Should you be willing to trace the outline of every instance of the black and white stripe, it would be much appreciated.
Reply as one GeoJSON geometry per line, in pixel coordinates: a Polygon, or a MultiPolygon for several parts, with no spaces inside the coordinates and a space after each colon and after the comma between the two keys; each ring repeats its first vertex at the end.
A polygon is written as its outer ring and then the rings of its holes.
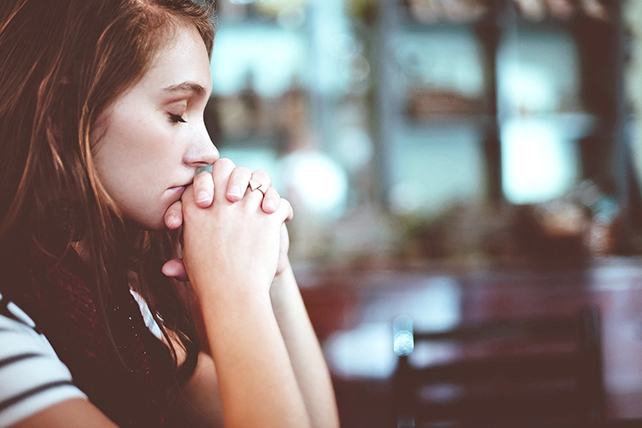
{"type": "Polygon", "coordinates": [[[73,383],[69,370],[59,359],[44,335],[38,333],[34,322],[14,304],[4,299],[0,304],[0,427],[7,427],[55,404],[69,399],[86,397],[73,383]]]}

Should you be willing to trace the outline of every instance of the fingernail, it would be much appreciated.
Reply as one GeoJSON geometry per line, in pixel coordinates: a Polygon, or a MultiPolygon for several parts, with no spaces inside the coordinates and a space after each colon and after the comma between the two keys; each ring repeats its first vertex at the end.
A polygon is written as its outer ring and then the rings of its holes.
{"type": "Polygon", "coordinates": [[[173,227],[177,226],[178,221],[179,221],[177,217],[173,216],[170,216],[168,220],[168,226],[169,228],[173,228],[173,227]]]}
{"type": "Polygon", "coordinates": [[[199,203],[205,202],[209,201],[210,197],[210,196],[206,191],[202,191],[198,193],[196,200],[199,203]]]}
{"type": "Polygon", "coordinates": [[[234,185],[230,187],[228,193],[231,196],[241,196],[241,190],[239,186],[234,185]]]}
{"type": "Polygon", "coordinates": [[[274,201],[272,200],[267,200],[265,204],[266,209],[274,210],[276,209],[276,205],[274,201]]]}

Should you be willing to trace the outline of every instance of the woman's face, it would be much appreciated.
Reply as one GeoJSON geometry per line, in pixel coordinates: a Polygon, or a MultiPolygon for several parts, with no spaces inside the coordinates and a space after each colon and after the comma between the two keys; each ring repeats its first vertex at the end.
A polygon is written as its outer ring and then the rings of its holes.
{"type": "Polygon", "coordinates": [[[138,83],[119,97],[111,107],[104,112],[98,123],[104,124],[98,131],[99,139],[94,146],[94,159],[100,180],[125,217],[147,228],[156,229],[164,228],[163,216],[168,207],[180,198],[186,185],[190,184],[198,167],[210,165],[219,158],[219,154],[209,137],[203,121],[203,112],[211,91],[211,78],[208,55],[205,45],[196,29],[188,26],[181,26],[176,29],[175,36],[157,54],[151,68],[138,83]]]}

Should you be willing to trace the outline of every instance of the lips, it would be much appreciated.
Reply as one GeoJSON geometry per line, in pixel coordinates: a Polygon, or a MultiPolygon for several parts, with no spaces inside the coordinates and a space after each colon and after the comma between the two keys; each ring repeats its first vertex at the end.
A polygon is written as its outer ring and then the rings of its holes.
{"type": "Polygon", "coordinates": [[[183,188],[185,188],[193,184],[193,180],[189,180],[191,181],[187,182],[184,184],[172,187],[172,189],[183,188]]]}
{"type": "Polygon", "coordinates": [[[186,189],[186,188],[192,184],[193,184],[193,180],[190,180],[190,181],[183,185],[175,186],[169,188],[168,191],[176,195],[180,198],[186,189]]]}
{"type": "Polygon", "coordinates": [[[179,196],[182,195],[186,188],[186,186],[175,186],[177,187],[172,187],[167,190],[169,190],[174,193],[178,194],[179,196]]]}
{"type": "Polygon", "coordinates": [[[187,187],[188,187],[193,184],[193,177],[189,177],[185,184],[174,186],[167,188],[166,192],[169,194],[172,199],[177,198],[174,200],[179,200],[182,196],[187,187]]]}

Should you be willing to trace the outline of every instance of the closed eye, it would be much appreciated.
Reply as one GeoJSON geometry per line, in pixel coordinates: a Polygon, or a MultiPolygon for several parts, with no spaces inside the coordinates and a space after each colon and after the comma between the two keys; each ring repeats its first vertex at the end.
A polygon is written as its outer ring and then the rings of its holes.
{"type": "Polygon", "coordinates": [[[171,122],[176,123],[186,123],[186,122],[182,116],[174,114],[169,113],[168,115],[171,122]]]}

